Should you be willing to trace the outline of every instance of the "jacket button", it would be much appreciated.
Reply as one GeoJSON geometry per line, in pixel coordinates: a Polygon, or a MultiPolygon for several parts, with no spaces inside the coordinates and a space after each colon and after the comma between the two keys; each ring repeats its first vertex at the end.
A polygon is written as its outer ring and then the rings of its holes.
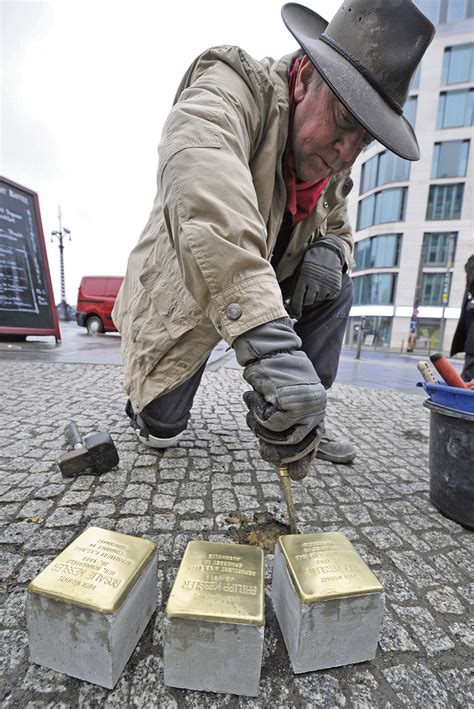
{"type": "Polygon", "coordinates": [[[242,310],[239,304],[233,303],[232,303],[227,307],[226,312],[226,314],[230,320],[237,320],[241,317],[242,313],[242,310]]]}
{"type": "Polygon", "coordinates": [[[326,210],[329,206],[327,201],[324,201],[323,206],[326,210]]]}

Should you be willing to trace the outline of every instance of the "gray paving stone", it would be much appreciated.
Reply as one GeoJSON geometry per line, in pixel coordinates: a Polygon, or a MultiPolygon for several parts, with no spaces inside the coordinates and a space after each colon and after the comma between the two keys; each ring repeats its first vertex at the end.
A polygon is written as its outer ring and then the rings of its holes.
{"type": "Polygon", "coordinates": [[[468,600],[469,604],[474,605],[474,583],[471,583],[464,586],[457,586],[457,592],[461,595],[463,599],[468,600]]]}
{"type": "Polygon", "coordinates": [[[201,513],[205,511],[204,502],[200,499],[188,499],[180,501],[173,506],[173,510],[177,515],[181,515],[201,513]]]}
{"type": "Polygon", "coordinates": [[[32,493],[34,489],[30,487],[24,488],[16,488],[16,487],[1,495],[0,500],[1,503],[8,502],[16,502],[28,499],[32,493]]]}
{"type": "Polygon", "coordinates": [[[23,663],[28,654],[28,638],[25,630],[9,629],[0,631],[1,646],[9,651],[0,653],[0,670],[2,677],[13,671],[23,663]]]}
{"type": "Polygon", "coordinates": [[[396,693],[403,705],[409,707],[432,707],[438,709],[445,709],[448,704],[448,695],[441,683],[436,676],[425,664],[419,663],[415,663],[409,666],[399,665],[388,668],[382,672],[396,693]]]}
{"type": "Polygon", "coordinates": [[[123,506],[120,510],[121,515],[122,514],[143,515],[147,514],[148,509],[149,505],[147,501],[143,500],[128,500],[123,506]]]}
{"type": "Polygon", "coordinates": [[[162,659],[152,655],[140,661],[135,670],[130,692],[130,706],[136,707],[140,709],[144,707],[165,707],[168,709],[177,709],[178,704],[171,691],[162,684],[162,659]]]}
{"type": "Polygon", "coordinates": [[[434,618],[425,608],[417,607],[405,607],[394,605],[393,608],[401,619],[410,625],[419,640],[425,648],[428,655],[433,655],[441,651],[453,649],[455,646],[453,642],[440,628],[436,626],[434,618]]]}
{"type": "Polygon", "coordinates": [[[45,499],[58,497],[63,493],[65,489],[65,485],[59,484],[50,484],[40,487],[36,492],[36,497],[45,499]]]}
{"type": "Polygon", "coordinates": [[[115,529],[120,532],[137,536],[145,535],[150,530],[151,522],[148,516],[144,517],[128,517],[120,518],[117,522],[115,529]]]}
{"type": "Polygon", "coordinates": [[[31,557],[27,557],[22,565],[20,570],[15,579],[20,583],[28,583],[42,570],[52,561],[56,554],[50,554],[48,555],[44,555],[31,557]]]}
{"type": "Polygon", "coordinates": [[[386,652],[400,652],[419,651],[419,647],[414,641],[404,626],[394,620],[386,609],[384,617],[381,637],[379,643],[380,647],[386,652]]]}
{"type": "Polygon", "coordinates": [[[459,706],[470,707],[474,706],[474,669],[471,667],[466,669],[452,669],[444,670],[439,673],[445,688],[450,692],[453,699],[459,706]]]}
{"type": "Polygon", "coordinates": [[[377,703],[376,695],[379,685],[372,672],[368,670],[361,670],[353,673],[348,682],[349,692],[349,697],[348,706],[354,707],[354,709],[359,709],[373,707],[377,707],[377,703]]]}
{"type": "Polygon", "coordinates": [[[318,707],[345,707],[347,703],[347,699],[341,689],[339,681],[333,676],[324,672],[317,672],[295,677],[293,682],[300,695],[300,699],[302,703],[310,697],[312,702],[318,707]]]}
{"type": "Polygon", "coordinates": [[[463,644],[472,650],[474,646],[474,622],[471,618],[471,620],[464,623],[456,623],[452,624],[449,628],[450,632],[455,638],[459,638],[463,644]]]}
{"type": "Polygon", "coordinates": [[[9,593],[5,603],[0,609],[0,625],[4,626],[8,628],[13,628],[17,627],[22,618],[24,605],[24,600],[25,594],[23,589],[17,589],[9,593]]]}
{"type": "Polygon", "coordinates": [[[375,547],[382,549],[388,549],[400,547],[403,545],[403,540],[389,528],[383,526],[371,525],[373,526],[363,528],[362,530],[367,538],[377,546],[375,547]]]}
{"type": "Polygon", "coordinates": [[[402,539],[405,546],[409,546],[417,551],[425,552],[430,551],[430,545],[420,539],[418,534],[414,533],[403,524],[399,522],[393,521],[390,526],[391,531],[398,534],[399,538],[402,539]]]}
{"type": "Polygon", "coordinates": [[[56,527],[73,526],[77,528],[83,515],[82,510],[73,510],[69,507],[59,507],[49,516],[45,524],[46,527],[56,527]]]}
{"type": "Polygon", "coordinates": [[[38,525],[24,521],[9,524],[0,538],[0,543],[7,544],[21,544],[30,538],[36,536],[38,532],[38,525]]]}
{"type": "Polygon", "coordinates": [[[61,501],[61,506],[66,506],[83,505],[86,501],[90,499],[91,495],[90,491],[71,490],[62,496],[61,501]]]}
{"type": "Polygon", "coordinates": [[[24,545],[24,549],[26,552],[33,551],[41,551],[50,550],[57,551],[58,554],[77,534],[74,530],[68,529],[62,529],[48,530],[42,526],[39,530],[37,534],[24,545]]]}
{"type": "Polygon", "coordinates": [[[416,593],[412,590],[400,574],[386,568],[381,568],[377,570],[377,576],[384,586],[386,595],[392,602],[394,601],[403,602],[416,600],[417,596],[416,593]]]}
{"type": "Polygon", "coordinates": [[[442,575],[414,552],[408,551],[389,551],[388,554],[397,566],[415,586],[421,589],[442,581],[443,579],[442,575]]]}
{"type": "Polygon", "coordinates": [[[212,502],[214,510],[223,510],[229,513],[237,508],[237,501],[235,496],[233,492],[228,490],[223,491],[219,491],[212,494],[212,502]]]}
{"type": "Polygon", "coordinates": [[[65,692],[67,688],[66,685],[67,677],[63,674],[54,671],[34,664],[29,666],[22,684],[22,688],[40,693],[65,692]]]}
{"type": "Polygon", "coordinates": [[[444,586],[427,592],[426,596],[431,606],[437,611],[441,613],[449,613],[461,615],[465,612],[465,608],[461,602],[453,589],[448,586],[444,586]]]}
{"type": "Polygon", "coordinates": [[[137,498],[143,500],[147,500],[151,498],[153,491],[152,486],[143,484],[132,484],[127,486],[123,492],[121,496],[125,499],[133,499],[137,498]]]}
{"type": "MultiPolygon", "coordinates": [[[[159,453],[141,447],[122,412],[125,401],[117,367],[102,365],[77,365],[1,361],[0,390],[9,392],[0,416],[0,494],[7,498],[0,506],[3,513],[1,569],[6,576],[5,591],[0,597],[1,635],[9,651],[3,659],[6,689],[2,699],[4,707],[91,709],[98,707],[237,707],[257,709],[347,706],[356,709],[395,709],[399,707],[468,706],[470,676],[467,670],[474,634],[466,616],[473,598],[469,560],[474,551],[473,535],[438,513],[429,503],[427,445],[406,438],[402,432],[417,430],[428,435],[429,419],[419,396],[335,385],[330,393],[328,425],[357,442],[358,456],[351,466],[338,466],[318,460],[303,483],[292,483],[300,531],[343,531],[386,587],[387,612],[377,655],[373,662],[294,678],[267,593],[264,657],[259,697],[254,700],[164,689],[162,685],[162,638],[160,621],[182,553],[190,538],[231,543],[231,523],[225,521],[231,512],[267,511],[278,520],[286,521],[286,505],[274,467],[261,460],[254,436],[246,427],[242,393],[246,387],[239,370],[219,369],[204,374],[189,426],[178,448],[159,453]],[[149,538],[157,544],[159,561],[158,612],[146,631],[113,693],[63,676],[55,678],[30,670],[21,598],[30,579],[90,524],[149,538]],[[118,469],[101,476],[82,475],[72,480],[63,479],[56,467],[57,452],[64,447],[59,422],[76,415],[81,430],[110,429],[122,460],[118,469]],[[19,420],[36,434],[34,446],[16,435],[19,420]],[[83,385],[71,405],[70,381],[80,379],[83,385]],[[45,516],[43,524],[24,523],[18,516],[45,516]],[[216,391],[227,404],[215,403],[216,391]],[[4,382],[17,382],[16,388],[5,387],[4,382]],[[96,382],[102,383],[99,397],[96,382]]],[[[272,555],[268,553],[265,564],[267,584],[271,575],[272,555]]]]}
{"type": "Polygon", "coordinates": [[[114,514],[116,510],[116,505],[114,501],[103,501],[99,502],[91,502],[85,506],[84,511],[84,517],[88,520],[98,517],[106,517],[114,514]]]}
{"type": "Polygon", "coordinates": [[[0,560],[0,580],[5,580],[12,575],[14,571],[22,561],[23,557],[21,555],[8,552],[2,552],[0,560]]]}

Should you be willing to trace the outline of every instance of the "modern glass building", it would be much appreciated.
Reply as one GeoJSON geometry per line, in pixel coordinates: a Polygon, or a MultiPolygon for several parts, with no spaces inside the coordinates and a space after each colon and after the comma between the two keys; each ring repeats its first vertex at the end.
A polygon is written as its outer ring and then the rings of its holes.
{"type": "Polygon", "coordinates": [[[411,163],[398,157],[375,142],[362,153],[353,169],[354,188],[349,197],[349,212],[354,229],[356,266],[353,272],[354,298],[350,322],[346,335],[346,344],[354,343],[363,317],[366,344],[412,351],[443,348],[449,349],[458,318],[465,286],[464,264],[474,251],[474,134],[473,127],[474,101],[474,0],[417,0],[417,4],[437,26],[437,33],[413,79],[404,112],[416,130],[421,150],[421,161],[411,163]]]}

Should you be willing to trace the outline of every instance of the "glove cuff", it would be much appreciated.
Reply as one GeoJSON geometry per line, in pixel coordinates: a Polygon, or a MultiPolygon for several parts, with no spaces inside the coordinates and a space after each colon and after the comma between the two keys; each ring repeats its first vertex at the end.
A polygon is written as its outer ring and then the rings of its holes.
{"type": "Polygon", "coordinates": [[[339,256],[344,272],[346,269],[347,271],[346,256],[344,248],[341,244],[340,239],[334,235],[328,234],[318,239],[309,247],[310,249],[317,248],[325,248],[332,251],[339,256]]]}
{"type": "Polygon", "coordinates": [[[290,318],[281,318],[276,320],[270,321],[248,331],[237,337],[233,344],[234,349],[238,363],[242,366],[247,366],[250,362],[267,357],[278,352],[289,352],[301,348],[302,342],[294,330],[292,322],[290,318]]]}

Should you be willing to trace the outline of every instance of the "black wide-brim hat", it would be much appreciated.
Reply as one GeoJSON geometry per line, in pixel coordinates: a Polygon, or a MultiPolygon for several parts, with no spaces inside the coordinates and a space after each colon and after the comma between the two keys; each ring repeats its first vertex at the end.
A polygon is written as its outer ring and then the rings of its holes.
{"type": "Polygon", "coordinates": [[[435,32],[435,27],[411,0],[354,0],[343,4],[329,24],[315,12],[297,3],[287,3],[281,9],[283,21],[330,88],[356,119],[383,145],[398,155],[409,160],[418,160],[420,156],[418,144],[413,128],[403,115],[403,106],[407,98],[411,79],[435,32]]]}

